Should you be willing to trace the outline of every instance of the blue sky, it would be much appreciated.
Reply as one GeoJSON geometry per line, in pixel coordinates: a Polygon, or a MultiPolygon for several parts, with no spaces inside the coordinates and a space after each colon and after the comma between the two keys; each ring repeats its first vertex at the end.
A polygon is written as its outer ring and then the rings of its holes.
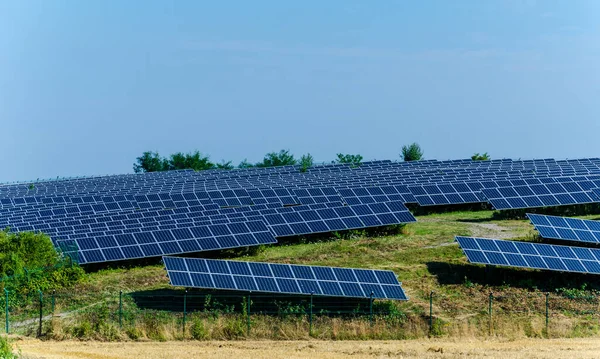
{"type": "Polygon", "coordinates": [[[475,152],[489,152],[492,158],[567,158],[600,156],[600,1],[350,1],[120,1],[0,1],[0,181],[131,172],[134,160],[146,149],[165,154],[198,150],[215,159],[260,161],[265,153],[286,148],[298,155],[309,152],[319,161],[332,160],[337,152],[362,154],[366,159],[397,159],[402,145],[418,141],[428,159],[467,158],[475,152]]]}

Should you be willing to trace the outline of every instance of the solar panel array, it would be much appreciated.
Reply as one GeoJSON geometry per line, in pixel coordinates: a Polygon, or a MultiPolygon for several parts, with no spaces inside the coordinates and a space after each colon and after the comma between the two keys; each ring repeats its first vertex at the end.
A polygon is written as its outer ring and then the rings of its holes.
{"type": "Polygon", "coordinates": [[[600,243],[600,221],[588,220],[573,218],[534,214],[526,214],[531,222],[543,238],[582,242],[595,243],[600,243]]]}
{"type": "Polygon", "coordinates": [[[496,209],[516,209],[557,206],[562,205],[583,204],[599,202],[600,198],[591,190],[600,186],[600,178],[597,176],[587,176],[589,177],[576,181],[572,181],[547,183],[543,183],[531,185],[527,184],[518,186],[493,188],[488,188],[481,190],[496,209]]]}
{"type": "Polygon", "coordinates": [[[220,260],[194,258],[162,257],[171,285],[195,288],[293,294],[315,295],[341,297],[369,298],[403,300],[408,300],[403,288],[392,271],[315,266],[220,260]]]}
{"type": "Polygon", "coordinates": [[[600,274],[600,249],[596,249],[537,243],[520,242],[504,240],[456,236],[456,239],[469,261],[473,263],[500,266],[505,266],[569,272],[600,274]]]}
{"type": "Polygon", "coordinates": [[[175,171],[42,181],[0,185],[0,225],[16,231],[39,230],[49,234],[56,245],[84,263],[90,263],[272,243],[280,237],[407,223],[416,221],[404,204],[435,205],[490,202],[498,209],[594,202],[599,199],[594,193],[600,182],[600,158],[557,161],[552,159],[524,161],[503,160],[485,161],[468,160],[399,162],[385,161],[366,162],[357,167],[348,164],[320,165],[301,173],[298,166],[202,171],[175,171]]]}

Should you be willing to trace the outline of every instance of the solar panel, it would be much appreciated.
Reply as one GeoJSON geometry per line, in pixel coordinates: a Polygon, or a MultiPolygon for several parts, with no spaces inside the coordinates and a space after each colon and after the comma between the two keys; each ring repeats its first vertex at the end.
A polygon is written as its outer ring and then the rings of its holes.
{"type": "Polygon", "coordinates": [[[345,230],[356,229],[415,222],[415,218],[401,202],[390,202],[386,203],[374,203],[362,205],[328,207],[317,209],[315,205],[296,207],[286,213],[280,213],[264,214],[264,220],[270,226],[276,237],[280,237],[345,230]]]}
{"type": "Polygon", "coordinates": [[[585,180],[577,182],[549,183],[534,185],[527,185],[508,187],[490,188],[482,189],[483,193],[496,209],[500,210],[507,209],[517,209],[556,206],[578,204],[593,203],[600,200],[587,188],[590,184],[595,186],[594,182],[585,180]]]}
{"type": "Polygon", "coordinates": [[[468,259],[472,263],[500,266],[504,266],[539,269],[555,271],[600,274],[600,249],[596,249],[524,242],[519,242],[503,240],[457,236],[456,239],[468,259]]]}
{"type": "Polygon", "coordinates": [[[574,218],[534,214],[526,214],[531,222],[543,238],[564,240],[585,242],[600,243],[600,221],[586,220],[574,218]]]}
{"type": "Polygon", "coordinates": [[[250,222],[246,223],[216,224],[201,226],[193,226],[151,231],[146,231],[124,234],[117,234],[87,237],[82,236],[71,239],[57,241],[57,245],[61,248],[63,252],[81,264],[114,261],[161,256],[171,254],[177,254],[226,249],[276,243],[276,240],[263,222],[250,222]]]}
{"type": "Polygon", "coordinates": [[[276,293],[331,296],[340,297],[371,298],[401,300],[408,300],[403,288],[392,271],[284,264],[205,259],[197,258],[163,257],[163,261],[172,286],[179,286],[212,289],[276,293]]]}
{"type": "Polygon", "coordinates": [[[464,183],[450,183],[430,184],[414,186],[410,186],[409,189],[411,191],[419,205],[425,206],[471,203],[479,203],[487,201],[482,194],[479,186],[475,187],[473,182],[473,184],[462,182],[464,183]]]}

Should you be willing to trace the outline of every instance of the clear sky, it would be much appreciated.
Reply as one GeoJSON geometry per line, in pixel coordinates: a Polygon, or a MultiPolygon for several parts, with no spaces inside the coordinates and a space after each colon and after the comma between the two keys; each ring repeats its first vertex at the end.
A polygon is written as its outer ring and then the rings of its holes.
{"type": "Polygon", "coordinates": [[[467,158],[475,152],[489,152],[492,158],[600,157],[600,1],[516,1],[419,1],[365,0],[241,1],[0,0],[0,181],[132,172],[132,163],[144,150],[158,151],[161,155],[197,150],[210,155],[212,160],[259,161],[266,152],[288,149],[298,156],[309,151],[318,161],[332,160],[337,152],[362,154],[367,159],[397,159],[402,145],[418,141],[428,159],[467,158]]]}

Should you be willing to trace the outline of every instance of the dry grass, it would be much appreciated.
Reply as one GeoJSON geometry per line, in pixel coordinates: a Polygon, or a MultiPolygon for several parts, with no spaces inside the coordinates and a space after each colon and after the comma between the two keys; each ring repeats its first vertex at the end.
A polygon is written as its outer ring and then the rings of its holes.
{"type": "Polygon", "coordinates": [[[384,357],[405,358],[456,358],[463,357],[486,358],[551,358],[556,359],[597,358],[600,351],[600,338],[588,339],[566,339],[472,340],[468,339],[458,340],[443,340],[439,339],[399,341],[321,341],[317,340],[301,341],[244,341],[222,342],[217,341],[205,342],[190,341],[182,342],[108,343],[69,341],[63,342],[45,342],[31,339],[17,340],[17,345],[25,358],[35,359],[78,358],[110,359],[153,358],[161,359],[197,357],[208,358],[309,358],[314,359],[337,358],[380,358],[384,357]]]}

